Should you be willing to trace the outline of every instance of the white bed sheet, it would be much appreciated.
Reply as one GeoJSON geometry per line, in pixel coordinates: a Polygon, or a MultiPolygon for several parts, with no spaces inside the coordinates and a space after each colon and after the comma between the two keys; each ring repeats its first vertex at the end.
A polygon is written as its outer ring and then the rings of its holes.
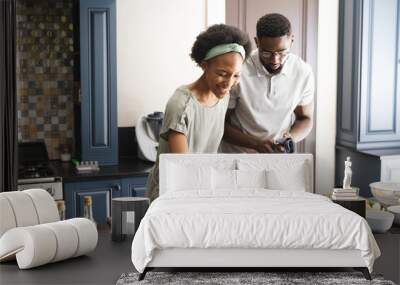
{"type": "Polygon", "coordinates": [[[136,269],[141,273],[152,259],[155,249],[178,248],[242,248],[301,249],[356,249],[360,251],[367,267],[372,271],[374,260],[381,254],[366,220],[354,213],[332,202],[327,198],[320,195],[295,191],[284,191],[260,189],[242,189],[238,191],[221,190],[217,192],[197,191],[172,192],[162,195],[153,202],[142,221],[132,243],[132,261],[136,269]]]}

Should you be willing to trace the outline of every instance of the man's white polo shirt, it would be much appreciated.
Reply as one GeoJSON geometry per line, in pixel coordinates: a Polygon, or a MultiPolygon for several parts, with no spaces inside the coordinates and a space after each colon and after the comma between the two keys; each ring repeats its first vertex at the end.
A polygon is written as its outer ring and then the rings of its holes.
{"type": "MultiPolygon", "coordinates": [[[[283,133],[289,130],[294,121],[294,109],[299,105],[308,105],[313,101],[314,91],[314,76],[310,65],[306,63],[299,57],[293,54],[289,54],[280,72],[274,75],[270,74],[264,67],[259,59],[258,50],[254,50],[247,60],[243,68],[239,84],[234,87],[231,91],[230,96],[229,109],[235,108],[235,111],[232,117],[232,124],[238,127],[245,133],[252,135],[261,139],[276,139],[282,137],[283,133]]],[[[255,152],[252,150],[223,142],[221,145],[221,152],[255,152]]]]}

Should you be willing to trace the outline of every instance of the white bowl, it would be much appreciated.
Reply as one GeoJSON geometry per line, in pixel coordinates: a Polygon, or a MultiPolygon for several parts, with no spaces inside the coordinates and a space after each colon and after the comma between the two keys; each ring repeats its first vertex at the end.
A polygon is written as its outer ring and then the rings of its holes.
{"type": "Polygon", "coordinates": [[[370,184],[371,191],[373,195],[378,201],[387,206],[396,205],[400,205],[400,183],[392,182],[375,182],[370,184]]]}
{"type": "Polygon", "coordinates": [[[379,233],[383,233],[390,229],[392,226],[394,218],[394,216],[392,213],[384,211],[380,211],[373,209],[367,209],[366,212],[366,219],[373,232],[379,233]]]}
{"type": "Polygon", "coordinates": [[[398,206],[391,206],[387,208],[388,211],[394,214],[394,223],[398,225],[400,225],[400,205],[396,205],[398,206]]]}

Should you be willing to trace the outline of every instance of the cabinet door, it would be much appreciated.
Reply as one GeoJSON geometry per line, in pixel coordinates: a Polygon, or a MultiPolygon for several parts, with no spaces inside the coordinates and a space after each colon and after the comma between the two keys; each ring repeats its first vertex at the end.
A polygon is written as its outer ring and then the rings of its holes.
{"type": "Polygon", "coordinates": [[[358,113],[359,93],[360,53],[360,49],[362,16],[361,13],[362,2],[355,0],[341,0],[339,3],[339,28],[338,73],[337,100],[337,144],[349,147],[356,149],[358,138],[358,113]]]}
{"type": "Polygon", "coordinates": [[[144,197],[146,192],[146,187],[147,175],[142,175],[144,176],[139,176],[135,177],[127,178],[122,179],[122,187],[123,189],[122,194],[123,196],[136,197],[144,197]]]}
{"type": "Polygon", "coordinates": [[[380,181],[387,182],[399,182],[400,184],[400,155],[395,155],[393,156],[382,156],[381,159],[381,172],[380,181]]]}
{"type": "Polygon", "coordinates": [[[371,0],[364,0],[362,10],[363,14],[361,52],[362,57],[361,66],[361,87],[360,116],[360,145],[359,149],[371,148],[400,147],[400,45],[400,1],[396,0],[387,0],[383,1],[371,0]]]}
{"type": "Polygon", "coordinates": [[[400,148],[400,2],[396,0],[379,1],[375,0],[341,0],[340,2],[338,78],[337,119],[337,144],[359,150],[394,148],[400,148]]]}
{"type": "Polygon", "coordinates": [[[82,217],[84,213],[83,210],[83,196],[92,196],[92,206],[94,218],[97,224],[107,224],[107,219],[111,214],[111,199],[117,197],[121,196],[122,189],[120,180],[108,180],[104,181],[98,181],[66,183],[64,185],[64,194],[66,206],[66,218],[82,217]]]}
{"type": "Polygon", "coordinates": [[[92,161],[97,160],[101,164],[106,164],[113,165],[118,164],[118,145],[117,122],[116,57],[116,17],[115,0],[85,0],[80,2],[80,28],[81,102],[81,150],[82,160],[92,161]]]}

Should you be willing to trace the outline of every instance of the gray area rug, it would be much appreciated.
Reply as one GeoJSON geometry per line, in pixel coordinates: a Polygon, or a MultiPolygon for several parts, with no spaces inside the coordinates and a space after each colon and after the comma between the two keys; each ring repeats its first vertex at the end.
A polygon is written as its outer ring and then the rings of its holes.
{"type": "Polygon", "coordinates": [[[273,285],[280,284],[286,285],[299,284],[344,285],[363,284],[396,285],[391,281],[384,280],[381,276],[372,275],[373,281],[366,280],[361,272],[148,272],[144,280],[138,281],[139,273],[132,273],[122,274],[115,285],[136,285],[155,284],[159,285],[168,284],[174,285],[195,284],[211,284],[215,285],[220,284],[224,285],[263,284],[273,285]]]}

